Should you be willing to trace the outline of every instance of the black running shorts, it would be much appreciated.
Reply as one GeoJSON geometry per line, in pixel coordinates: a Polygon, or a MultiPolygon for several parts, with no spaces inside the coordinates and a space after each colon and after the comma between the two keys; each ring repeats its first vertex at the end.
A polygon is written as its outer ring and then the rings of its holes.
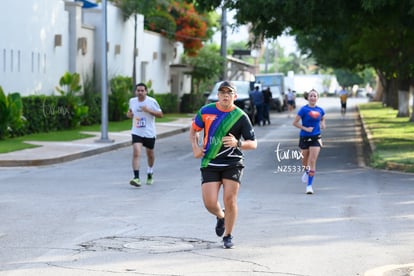
{"type": "Polygon", "coordinates": [[[155,143],[155,137],[151,138],[143,137],[133,134],[132,135],[132,144],[137,143],[142,143],[144,147],[148,148],[149,149],[154,149],[155,143]]]}
{"type": "Polygon", "coordinates": [[[321,135],[316,135],[314,136],[303,136],[299,138],[299,148],[303,149],[307,149],[310,147],[322,147],[321,135]]]}
{"type": "Polygon", "coordinates": [[[201,168],[202,184],[209,182],[221,182],[223,178],[224,179],[229,179],[238,182],[240,185],[243,172],[243,167],[237,166],[239,167],[211,167],[201,168]]]}

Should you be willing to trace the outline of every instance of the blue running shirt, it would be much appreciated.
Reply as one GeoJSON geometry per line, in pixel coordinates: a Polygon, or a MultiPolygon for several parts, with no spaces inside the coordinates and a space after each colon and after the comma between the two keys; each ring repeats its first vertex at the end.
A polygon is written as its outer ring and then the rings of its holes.
{"type": "Polygon", "coordinates": [[[322,118],[325,114],[324,110],[321,108],[317,106],[313,107],[308,106],[310,105],[305,105],[298,111],[298,115],[301,117],[302,125],[305,127],[314,127],[312,132],[307,132],[303,130],[300,131],[300,135],[301,137],[308,136],[315,136],[321,134],[320,127],[320,123],[322,118]]]}

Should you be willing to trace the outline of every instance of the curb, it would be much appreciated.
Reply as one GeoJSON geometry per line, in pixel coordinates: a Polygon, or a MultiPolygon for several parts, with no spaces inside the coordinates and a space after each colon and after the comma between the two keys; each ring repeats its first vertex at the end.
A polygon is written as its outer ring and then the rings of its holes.
{"type": "Polygon", "coordinates": [[[123,142],[112,144],[109,146],[95,149],[85,150],[85,151],[54,158],[41,159],[23,160],[0,160],[0,167],[8,167],[31,166],[40,166],[66,162],[75,160],[81,158],[88,157],[94,155],[121,148],[129,145],[132,143],[129,141],[127,142],[123,142]]]}
{"type": "Polygon", "coordinates": [[[365,163],[369,165],[370,163],[372,154],[375,152],[375,145],[372,140],[372,135],[368,128],[366,126],[361,113],[360,112],[358,104],[356,107],[357,110],[358,118],[361,128],[361,133],[363,145],[363,154],[365,163]]]}
{"type": "MultiPolygon", "coordinates": [[[[84,150],[84,151],[53,158],[38,159],[26,160],[0,160],[0,167],[9,167],[32,166],[40,166],[49,165],[71,161],[78,159],[87,157],[118,149],[132,145],[130,139],[128,141],[119,142],[108,144],[108,146],[92,149],[84,150]]],[[[157,135],[157,139],[161,139],[181,133],[188,131],[189,127],[181,127],[174,130],[164,132],[157,135]]]]}

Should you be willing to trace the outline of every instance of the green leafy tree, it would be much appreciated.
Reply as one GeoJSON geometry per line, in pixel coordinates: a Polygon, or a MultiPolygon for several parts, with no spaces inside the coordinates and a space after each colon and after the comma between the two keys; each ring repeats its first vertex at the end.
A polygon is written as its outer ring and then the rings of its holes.
{"type": "Polygon", "coordinates": [[[188,100],[188,104],[191,110],[188,110],[188,112],[192,111],[200,107],[201,104],[204,103],[204,93],[209,85],[219,79],[221,73],[223,61],[223,57],[220,55],[218,46],[214,44],[207,44],[198,52],[197,56],[183,56],[183,62],[189,64],[193,67],[193,70],[189,73],[192,77],[192,84],[191,95],[189,95],[190,99],[188,100]]]}
{"type": "Polygon", "coordinates": [[[218,46],[213,44],[209,44],[204,47],[199,51],[198,55],[194,57],[190,56],[184,56],[183,59],[184,62],[191,65],[193,68],[192,72],[190,73],[192,77],[192,93],[196,94],[200,93],[200,87],[202,83],[214,81],[219,78],[223,62],[223,57],[220,56],[218,46]]]}
{"type": "MultiPolygon", "coordinates": [[[[298,45],[302,52],[314,58],[318,65],[326,67],[341,68],[358,71],[371,67],[376,69],[387,89],[385,104],[400,108],[397,116],[406,116],[410,112],[407,103],[408,90],[414,71],[414,44],[414,2],[387,0],[378,1],[368,0],[355,1],[343,0],[333,0],[329,2],[317,0],[293,0],[253,1],[233,0],[223,2],[230,9],[236,10],[236,19],[239,24],[252,24],[252,31],[256,37],[275,38],[287,29],[296,36],[298,45]]],[[[218,0],[197,0],[198,4],[205,8],[217,8],[222,2],[218,0]]]]}
{"type": "Polygon", "coordinates": [[[296,74],[307,74],[316,73],[317,68],[313,66],[315,63],[312,58],[307,58],[299,54],[294,53],[290,53],[284,62],[282,67],[280,71],[285,73],[286,75],[288,71],[292,71],[296,74]]]}
{"type": "Polygon", "coordinates": [[[342,86],[345,87],[351,87],[356,84],[362,84],[364,80],[362,77],[355,73],[349,70],[341,69],[335,69],[334,72],[337,78],[338,83],[342,86]]]}

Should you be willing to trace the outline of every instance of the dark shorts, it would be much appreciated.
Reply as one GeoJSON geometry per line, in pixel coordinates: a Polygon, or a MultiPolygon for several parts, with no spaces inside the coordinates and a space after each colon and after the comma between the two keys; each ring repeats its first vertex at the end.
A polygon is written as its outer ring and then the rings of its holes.
{"type": "Polygon", "coordinates": [[[202,184],[209,182],[221,182],[223,178],[224,179],[229,179],[238,182],[240,185],[243,172],[243,167],[239,166],[240,167],[223,167],[213,168],[209,167],[199,169],[201,170],[202,184]]]}
{"type": "Polygon", "coordinates": [[[155,143],[155,137],[151,138],[143,137],[133,134],[132,135],[132,144],[137,143],[142,143],[144,147],[148,148],[149,149],[154,149],[155,143]]]}
{"type": "Polygon", "coordinates": [[[321,135],[317,135],[313,136],[304,136],[299,138],[299,148],[303,149],[307,149],[310,147],[322,147],[321,142],[321,135]]]}
{"type": "Polygon", "coordinates": [[[341,108],[346,108],[347,107],[347,103],[345,102],[341,102],[341,108]]]}
{"type": "Polygon", "coordinates": [[[295,102],[294,100],[289,100],[287,101],[288,105],[294,106],[295,102]]]}

